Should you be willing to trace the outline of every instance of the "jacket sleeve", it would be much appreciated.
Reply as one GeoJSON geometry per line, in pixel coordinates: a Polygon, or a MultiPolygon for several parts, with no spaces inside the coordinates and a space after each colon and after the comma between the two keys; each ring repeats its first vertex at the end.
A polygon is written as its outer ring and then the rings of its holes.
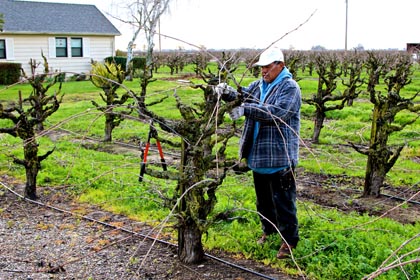
{"type": "Polygon", "coordinates": [[[230,102],[240,98],[242,99],[242,102],[246,103],[251,102],[255,102],[255,96],[254,98],[255,90],[257,87],[258,89],[259,81],[254,81],[247,87],[241,87],[239,92],[231,92],[227,94],[222,95],[222,100],[226,102],[230,102]]]}
{"type": "Polygon", "coordinates": [[[244,103],[244,113],[246,117],[262,122],[270,123],[274,123],[275,120],[281,120],[286,121],[290,118],[298,113],[300,109],[301,103],[301,94],[300,89],[296,82],[292,79],[288,79],[288,80],[276,87],[273,91],[267,98],[265,104],[251,103],[244,103]]]}

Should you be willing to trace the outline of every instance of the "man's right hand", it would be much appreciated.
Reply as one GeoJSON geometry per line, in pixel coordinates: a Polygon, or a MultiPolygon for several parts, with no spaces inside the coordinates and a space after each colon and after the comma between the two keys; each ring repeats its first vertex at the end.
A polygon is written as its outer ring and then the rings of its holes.
{"type": "Polygon", "coordinates": [[[220,83],[215,87],[215,91],[219,96],[226,95],[233,93],[236,93],[236,90],[232,87],[230,86],[226,83],[220,83]]]}

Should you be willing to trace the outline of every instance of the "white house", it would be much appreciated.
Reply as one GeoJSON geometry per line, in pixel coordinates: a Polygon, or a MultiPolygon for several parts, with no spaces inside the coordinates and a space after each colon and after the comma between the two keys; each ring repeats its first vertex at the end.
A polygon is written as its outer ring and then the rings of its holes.
{"type": "MultiPolygon", "coordinates": [[[[72,73],[88,73],[91,69],[91,60],[102,61],[106,57],[115,55],[115,36],[122,35],[105,16],[93,5],[70,4],[8,0],[0,0],[0,14],[3,14],[4,24],[0,34],[0,62],[20,62],[26,74],[30,74],[29,60],[34,59],[38,62],[43,62],[41,52],[46,56],[51,71],[62,71],[72,75],[72,73]]],[[[39,67],[38,72],[42,72],[44,67],[39,67]]]]}

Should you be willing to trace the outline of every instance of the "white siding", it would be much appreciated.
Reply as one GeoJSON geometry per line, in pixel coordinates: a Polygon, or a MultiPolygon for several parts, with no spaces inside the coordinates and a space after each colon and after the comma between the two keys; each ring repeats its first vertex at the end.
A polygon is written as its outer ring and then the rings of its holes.
{"type": "Polygon", "coordinates": [[[83,44],[82,42],[83,48],[83,57],[90,57],[90,38],[88,38],[84,37],[83,40],[83,44]]]}
{"type": "Polygon", "coordinates": [[[49,37],[48,40],[48,48],[49,58],[55,58],[56,56],[55,37],[49,37]]]}
{"type": "MultiPolygon", "coordinates": [[[[13,47],[10,51],[14,54],[14,58],[7,57],[5,61],[11,61],[21,63],[24,70],[27,75],[31,75],[29,64],[30,59],[33,59],[42,64],[37,68],[37,73],[42,73],[44,69],[43,60],[41,52],[46,56],[51,71],[57,71],[68,72],[67,75],[71,75],[81,73],[88,73],[91,69],[91,60],[99,61],[103,61],[105,57],[112,56],[115,54],[114,41],[114,37],[92,36],[78,36],[83,38],[84,50],[83,48],[84,57],[77,57],[55,58],[55,36],[49,36],[27,35],[0,36],[0,39],[6,39],[7,42],[13,42],[13,47]],[[54,47],[52,51],[52,43],[54,47]]],[[[58,37],[68,37],[69,39],[76,36],[71,36],[61,35],[58,37]]],[[[68,53],[71,53],[70,48],[68,53]]],[[[5,60],[0,59],[0,62],[5,60]]]]}
{"type": "Polygon", "coordinates": [[[6,46],[6,59],[9,60],[13,60],[14,58],[14,39],[12,38],[8,38],[5,40],[6,46]]]}

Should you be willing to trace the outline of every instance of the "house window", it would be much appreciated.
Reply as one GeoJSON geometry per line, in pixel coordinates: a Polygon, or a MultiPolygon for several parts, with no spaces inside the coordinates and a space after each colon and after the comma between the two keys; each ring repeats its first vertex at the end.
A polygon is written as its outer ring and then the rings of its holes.
{"type": "Polygon", "coordinates": [[[82,38],[71,38],[71,53],[72,57],[83,57],[83,47],[82,38]]]}
{"type": "Polygon", "coordinates": [[[6,43],[4,39],[0,39],[0,59],[5,59],[6,57],[6,43]]]}
{"type": "Polygon", "coordinates": [[[55,40],[56,44],[56,57],[66,57],[68,56],[67,47],[67,38],[58,38],[58,36],[55,40]]]}

